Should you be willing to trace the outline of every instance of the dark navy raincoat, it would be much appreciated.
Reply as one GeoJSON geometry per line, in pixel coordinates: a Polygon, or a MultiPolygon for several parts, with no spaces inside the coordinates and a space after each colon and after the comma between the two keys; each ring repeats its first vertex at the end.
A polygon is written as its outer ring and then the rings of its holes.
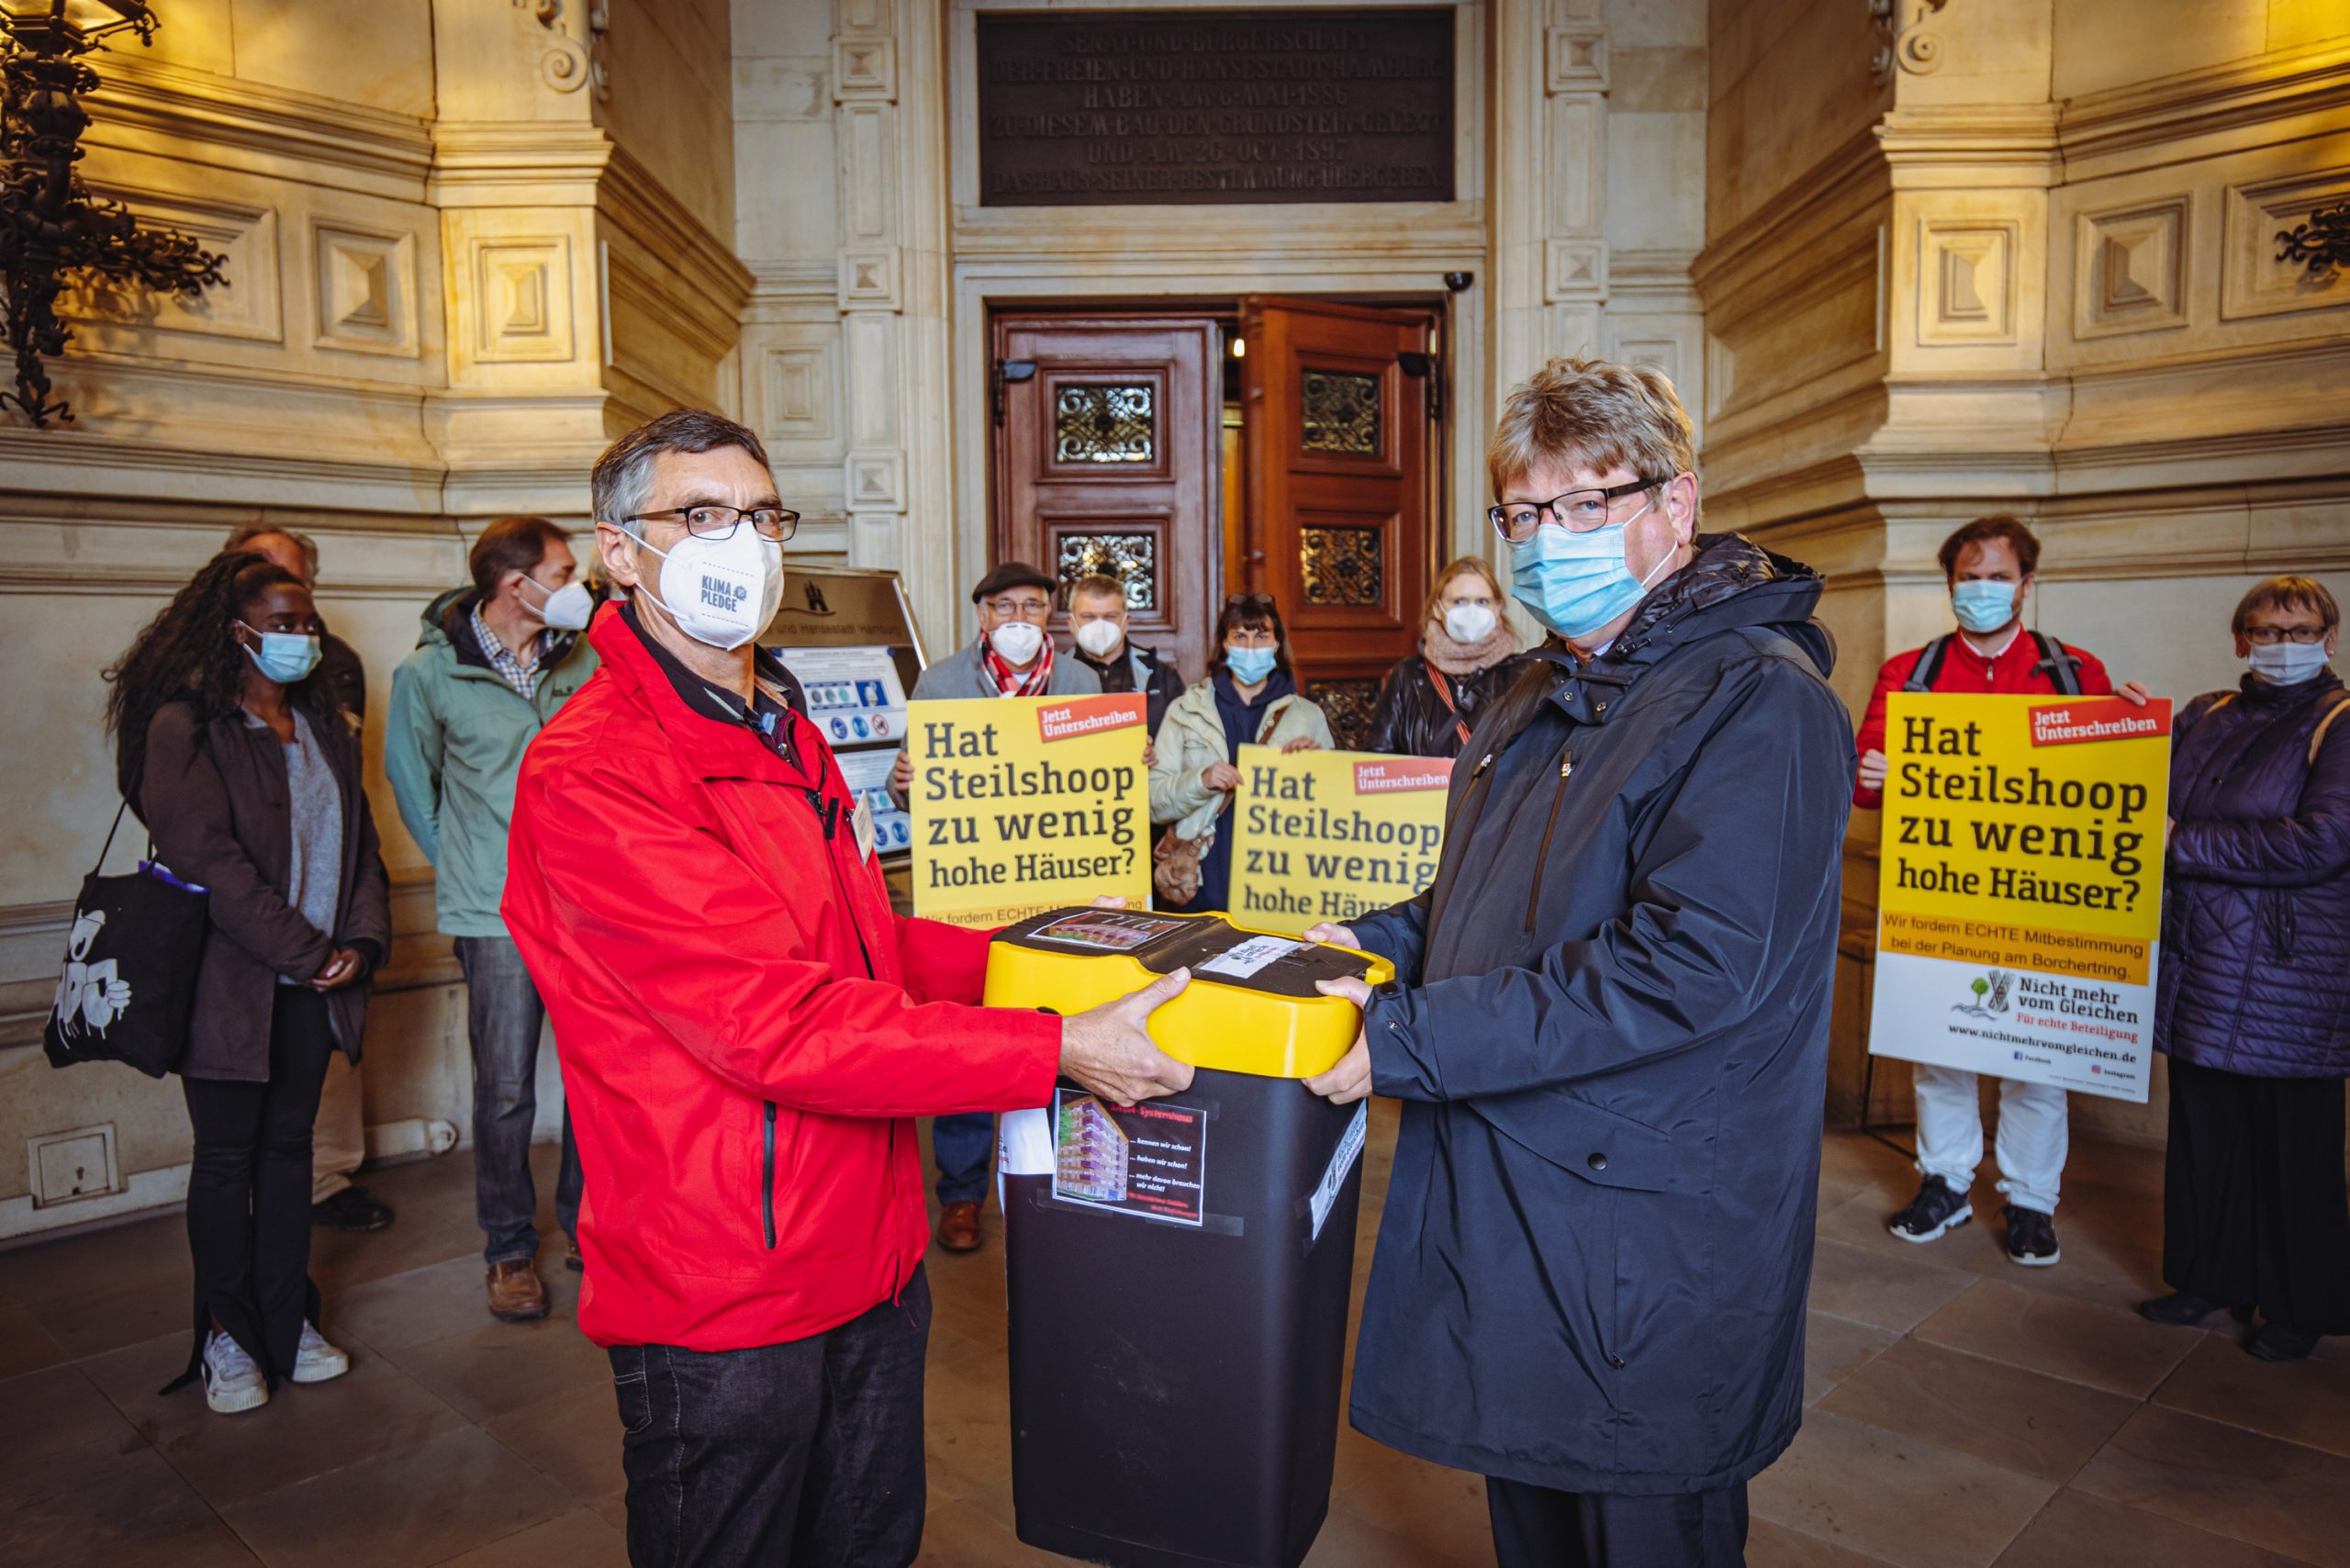
{"type": "Polygon", "coordinates": [[[1398,966],[1364,1014],[1376,1091],[1404,1101],[1399,1140],[1360,1330],[1350,1418],[1370,1438],[1443,1464],[1562,1490],[1657,1495],[1725,1488],[1766,1467],[1797,1431],[1843,836],[1855,768],[1850,716],[1826,682],[1834,644],[1812,615],[1822,584],[1815,572],[1732,535],[1700,537],[1697,558],[1651,593],[1622,636],[1587,666],[1556,646],[1535,653],[1544,682],[1495,703],[1456,767],[1438,879],[1422,897],[1353,924],[1360,942],[1398,966]]]}

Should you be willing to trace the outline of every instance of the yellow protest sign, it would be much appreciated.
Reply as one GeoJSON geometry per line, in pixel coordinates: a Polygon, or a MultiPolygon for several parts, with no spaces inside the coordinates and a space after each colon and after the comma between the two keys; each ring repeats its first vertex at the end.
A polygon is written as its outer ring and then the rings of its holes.
{"type": "Polygon", "coordinates": [[[1132,907],[1146,907],[1149,891],[1148,788],[1143,756],[1147,738],[1145,698],[1139,694],[1067,698],[1024,698],[932,700],[914,703],[909,711],[908,747],[914,776],[908,796],[913,829],[912,874],[915,913],[957,924],[990,928],[1105,894],[1124,894],[1132,907]]]}
{"type": "Polygon", "coordinates": [[[1318,921],[1344,922],[1412,897],[1433,881],[1439,858],[1450,760],[1328,751],[1285,753],[1271,747],[1244,745],[1238,751],[1239,783],[1227,825],[1233,834],[1230,913],[1245,925],[1299,935],[1318,921]]]}
{"type": "Polygon", "coordinates": [[[2148,1097],[2171,721],[2167,701],[1897,693],[1889,698],[1878,936],[1870,1046],[1872,1052],[2141,1102],[2148,1097]]]}

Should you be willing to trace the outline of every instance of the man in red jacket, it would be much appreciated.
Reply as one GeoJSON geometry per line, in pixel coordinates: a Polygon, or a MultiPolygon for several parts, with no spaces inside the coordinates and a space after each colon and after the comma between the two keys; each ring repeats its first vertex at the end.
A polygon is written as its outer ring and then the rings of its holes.
{"type": "MultiPolygon", "coordinates": [[[[1896,691],[2045,696],[2120,696],[2143,705],[2148,695],[2137,682],[2116,689],[2099,659],[2023,625],[2024,611],[2041,552],[2038,540],[2020,520],[2003,514],[1976,519],[1948,536],[1939,553],[1960,629],[1893,658],[1881,667],[1856,743],[1861,754],[1854,804],[1881,809],[1886,774],[1886,698],[1896,691]]],[[[2006,1203],[2006,1249],[2012,1262],[2029,1266],[2053,1265],[2061,1255],[2053,1222],[2068,1144],[2068,1107],[2062,1088],[2002,1078],[1996,1153],[2006,1203]]],[[[1985,1150],[1975,1073],[1964,1070],[1913,1063],[1919,1169],[1924,1175],[1917,1198],[1887,1220],[1892,1234],[1909,1242],[1930,1242],[1972,1220],[1969,1193],[1985,1150]]]]}
{"type": "Polygon", "coordinates": [[[1192,1072],[1152,1045],[1143,1021],[1186,981],[1181,971],[1113,1004],[1069,1017],[979,1008],[987,935],[892,914],[873,849],[872,826],[780,663],[753,645],[776,610],[792,526],[753,432],[714,414],[678,410],[623,436],[596,465],[593,493],[601,562],[629,601],[602,608],[589,631],[603,665],[531,746],[518,779],[503,912],[566,1051],[562,1068],[587,1180],[579,1220],[582,1330],[610,1351],[622,1426],[631,1557],[636,1563],[911,1563],[920,1544],[924,1491],[921,1383],[928,1322],[923,1187],[912,1117],[1043,1104],[1061,1074],[1123,1103],[1186,1088],[1192,1072]]]}

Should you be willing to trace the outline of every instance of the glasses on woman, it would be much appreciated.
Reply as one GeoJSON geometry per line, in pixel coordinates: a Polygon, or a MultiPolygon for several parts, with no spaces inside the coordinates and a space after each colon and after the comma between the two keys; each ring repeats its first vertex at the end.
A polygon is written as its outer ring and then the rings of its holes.
{"type": "Polygon", "coordinates": [[[1260,592],[1235,593],[1225,599],[1225,609],[1270,610],[1276,607],[1272,594],[1260,592]]]}
{"type": "Polygon", "coordinates": [[[711,503],[640,514],[629,521],[681,521],[692,536],[721,541],[732,536],[739,523],[747,520],[760,538],[781,543],[794,536],[800,513],[783,508],[740,509],[711,503]]]}
{"type": "Polygon", "coordinates": [[[2271,646],[2288,643],[2308,646],[2322,642],[2328,633],[2329,629],[2322,626],[2284,628],[2269,626],[2248,626],[2243,633],[2246,641],[2254,645],[2271,646]]]}
{"type": "Polygon", "coordinates": [[[1546,520],[1576,533],[1588,532],[1619,521],[1616,516],[1621,499],[1659,487],[1667,481],[1650,478],[1638,478],[1612,487],[1575,489],[1542,502],[1508,502],[1488,508],[1487,519],[1504,540],[1513,544],[1529,542],[1546,520]]]}

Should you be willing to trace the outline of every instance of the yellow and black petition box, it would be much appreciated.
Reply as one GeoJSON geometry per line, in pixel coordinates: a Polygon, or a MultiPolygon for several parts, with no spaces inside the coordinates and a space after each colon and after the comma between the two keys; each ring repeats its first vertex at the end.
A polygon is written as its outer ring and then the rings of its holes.
{"type": "Polygon", "coordinates": [[[1319,992],[1316,981],[1355,977],[1375,986],[1393,979],[1392,965],[1371,955],[1239,927],[1222,918],[1079,907],[1041,914],[1000,932],[990,955],[987,1003],[1071,1014],[1113,1001],[1180,967],[1192,970],[1191,986],[1152,1015],[1148,1029],[1163,1049],[1198,1070],[1187,1092],[1133,1106],[1117,1105],[1064,1079],[1048,1106],[1005,1115],[1001,1138],[1010,1309],[1013,1480],[1018,1534],[1029,1544],[1119,1568],[1296,1568],[1326,1518],[1334,1458],[1367,1107],[1331,1105],[1302,1084],[1344,1057],[1361,1028],[1354,1003],[1319,992]]]}

